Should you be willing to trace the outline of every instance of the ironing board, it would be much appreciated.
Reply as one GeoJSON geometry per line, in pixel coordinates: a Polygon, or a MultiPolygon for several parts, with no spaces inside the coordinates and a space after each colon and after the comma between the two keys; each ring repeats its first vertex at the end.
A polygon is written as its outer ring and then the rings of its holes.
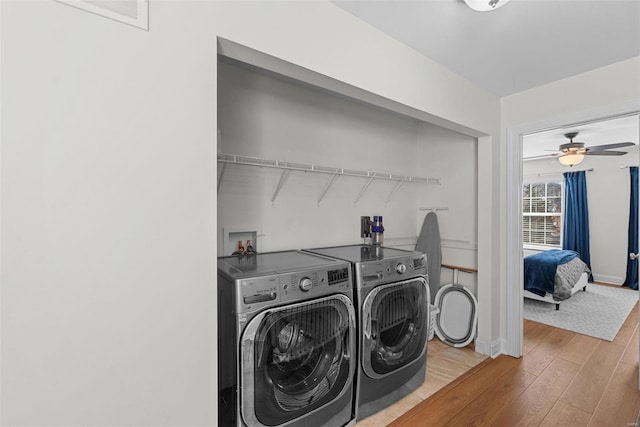
{"type": "Polygon", "coordinates": [[[415,250],[426,254],[427,258],[427,262],[431,303],[432,305],[435,301],[435,297],[440,287],[440,269],[442,260],[441,245],[441,240],[440,236],[437,216],[435,212],[429,212],[425,217],[416,245],[415,250]]]}

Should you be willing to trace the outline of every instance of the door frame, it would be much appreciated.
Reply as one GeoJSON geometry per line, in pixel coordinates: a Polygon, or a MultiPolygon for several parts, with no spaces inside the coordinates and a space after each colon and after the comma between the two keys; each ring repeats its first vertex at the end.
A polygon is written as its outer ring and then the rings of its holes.
{"type": "Polygon", "coordinates": [[[516,357],[522,357],[523,329],[523,261],[521,207],[522,203],[523,159],[523,136],[564,127],[572,126],[601,121],[618,117],[640,114],[640,98],[635,98],[628,101],[577,112],[559,115],[535,122],[528,123],[507,128],[506,154],[507,160],[506,176],[507,192],[506,196],[507,222],[506,260],[507,266],[506,279],[506,340],[503,352],[508,355],[516,357]]]}

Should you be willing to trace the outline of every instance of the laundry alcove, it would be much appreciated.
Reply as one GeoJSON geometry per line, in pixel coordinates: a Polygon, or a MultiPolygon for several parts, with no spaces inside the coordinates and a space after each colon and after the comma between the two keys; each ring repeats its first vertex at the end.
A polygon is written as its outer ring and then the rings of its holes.
{"type": "MultiPolygon", "coordinates": [[[[218,62],[218,153],[275,161],[385,175],[398,179],[381,179],[347,174],[336,175],[230,163],[218,163],[218,229],[260,225],[261,233],[257,237],[263,252],[313,246],[360,243],[359,218],[363,215],[383,215],[386,245],[412,249],[426,213],[423,206],[445,206],[446,210],[438,212],[443,242],[443,256],[452,264],[477,267],[477,140],[463,133],[469,130],[351,86],[220,38],[218,62]],[[403,182],[402,177],[416,178],[403,182]]],[[[450,272],[444,271],[442,283],[450,281],[450,272]]],[[[218,241],[218,252],[223,255],[222,241],[218,241]]],[[[474,290],[476,283],[465,283],[474,290]]]]}
{"type": "MultiPolygon", "coordinates": [[[[218,254],[228,256],[226,230],[257,230],[254,243],[261,253],[328,246],[360,244],[360,216],[381,215],[384,219],[384,246],[413,250],[425,216],[435,205],[441,227],[443,262],[477,268],[478,147],[476,138],[469,136],[470,131],[378,96],[227,41],[220,41],[217,73],[218,81],[218,170],[217,201],[219,234],[225,236],[223,241],[218,241],[218,254]]],[[[477,294],[476,275],[465,275],[463,285],[477,294]]],[[[442,269],[440,283],[451,283],[450,270],[442,269]]]]}

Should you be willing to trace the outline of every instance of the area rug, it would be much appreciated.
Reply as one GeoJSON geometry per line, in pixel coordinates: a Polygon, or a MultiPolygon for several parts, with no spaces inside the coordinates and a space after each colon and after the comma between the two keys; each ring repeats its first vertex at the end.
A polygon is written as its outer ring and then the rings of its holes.
{"type": "Polygon", "coordinates": [[[588,284],[586,292],[580,290],[571,297],[560,304],[560,310],[555,310],[555,304],[524,298],[523,318],[609,341],[613,340],[635,304],[638,300],[638,292],[627,288],[588,284]]]}

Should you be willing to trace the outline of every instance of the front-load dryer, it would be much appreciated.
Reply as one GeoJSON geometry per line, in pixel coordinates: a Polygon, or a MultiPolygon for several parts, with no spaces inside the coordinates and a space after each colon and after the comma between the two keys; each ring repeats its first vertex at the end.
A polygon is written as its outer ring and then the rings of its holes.
{"type": "Polygon", "coordinates": [[[306,249],[305,251],[349,261],[352,265],[358,313],[359,330],[357,386],[356,390],[357,418],[362,419],[386,407],[407,395],[424,383],[426,366],[429,320],[430,298],[425,254],[374,245],[351,245],[337,247],[306,249]]]}
{"type": "Polygon", "coordinates": [[[342,426],[355,424],[354,381],[356,366],[356,324],[350,264],[346,262],[298,251],[277,252],[218,258],[218,308],[219,360],[218,364],[219,426],[342,426]]]}

